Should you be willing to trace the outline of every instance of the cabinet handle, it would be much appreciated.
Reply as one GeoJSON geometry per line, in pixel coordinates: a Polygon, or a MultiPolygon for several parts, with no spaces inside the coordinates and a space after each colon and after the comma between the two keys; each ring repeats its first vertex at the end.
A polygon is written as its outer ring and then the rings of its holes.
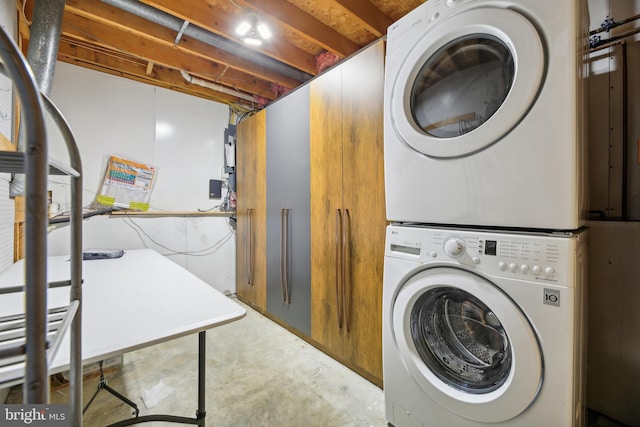
{"type": "Polygon", "coordinates": [[[247,218],[247,228],[245,238],[245,267],[247,278],[247,282],[249,286],[253,286],[253,273],[252,264],[253,260],[252,253],[253,249],[252,240],[252,215],[253,209],[248,208],[246,212],[247,218]]]}
{"type": "Polygon", "coordinates": [[[342,286],[343,296],[344,324],[347,332],[349,332],[350,324],[351,292],[350,279],[350,254],[349,250],[350,234],[350,216],[349,209],[345,209],[343,232],[343,266],[342,270],[343,274],[342,286]]]}
{"type": "Polygon", "coordinates": [[[285,247],[284,268],[285,273],[284,278],[284,284],[286,304],[290,304],[291,302],[289,282],[289,271],[290,273],[289,264],[289,251],[290,247],[289,231],[290,227],[289,220],[290,209],[286,208],[285,211],[285,242],[284,249],[285,247]]]}
{"type": "Polygon", "coordinates": [[[340,330],[342,327],[342,315],[343,309],[341,303],[342,302],[340,285],[341,281],[341,260],[342,258],[341,253],[342,225],[342,218],[341,209],[336,209],[336,222],[335,239],[336,253],[335,262],[336,264],[335,269],[336,275],[335,280],[336,298],[338,325],[340,330]]]}
{"type": "Polygon", "coordinates": [[[289,217],[290,209],[284,207],[281,211],[280,256],[280,280],[282,300],[284,303],[291,304],[289,282],[289,217]]]}
{"type": "Polygon", "coordinates": [[[284,279],[285,273],[284,269],[285,245],[286,245],[285,238],[285,210],[283,207],[280,214],[281,218],[280,225],[281,230],[280,231],[280,282],[282,302],[286,304],[286,299],[284,287],[284,279]]]}

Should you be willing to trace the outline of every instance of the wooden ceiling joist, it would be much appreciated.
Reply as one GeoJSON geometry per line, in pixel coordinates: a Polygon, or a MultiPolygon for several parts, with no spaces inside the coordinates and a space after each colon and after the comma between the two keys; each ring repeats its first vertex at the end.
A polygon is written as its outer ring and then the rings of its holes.
{"type": "Polygon", "coordinates": [[[342,57],[346,57],[354,53],[361,48],[359,45],[339,33],[330,27],[324,24],[290,3],[284,0],[235,0],[236,2],[278,21],[280,25],[284,26],[289,28],[301,37],[320,46],[325,49],[342,57]]]}
{"type": "MultiPolygon", "coordinates": [[[[199,27],[228,38],[237,40],[235,33],[235,23],[244,17],[243,14],[235,15],[206,2],[177,2],[173,0],[140,0],[145,4],[174,15],[199,27]]],[[[314,56],[294,46],[282,39],[275,38],[255,50],[311,75],[315,75],[314,56]]]]}
{"type": "MultiPolygon", "coordinates": [[[[316,74],[316,58],[322,55],[341,61],[385,34],[388,27],[425,0],[139,0],[66,0],[62,26],[60,60],[81,66],[218,101],[255,106],[252,100],[259,100],[259,107],[296,88],[316,74]],[[273,37],[255,49],[245,47],[235,34],[236,23],[250,11],[258,13],[272,28],[273,37]]],[[[26,41],[21,46],[26,55],[35,0],[16,0],[19,36],[26,41]]]]}

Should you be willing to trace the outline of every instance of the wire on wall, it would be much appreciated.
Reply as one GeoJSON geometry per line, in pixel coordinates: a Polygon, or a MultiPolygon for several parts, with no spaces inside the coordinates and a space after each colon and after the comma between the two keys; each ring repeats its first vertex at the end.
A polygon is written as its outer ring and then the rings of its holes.
{"type": "Polygon", "coordinates": [[[202,249],[186,251],[178,250],[173,249],[155,240],[129,215],[125,215],[124,222],[136,232],[145,248],[148,248],[146,239],[154,244],[168,251],[168,253],[163,253],[164,256],[182,255],[191,256],[208,256],[214,254],[224,246],[234,235],[234,230],[227,224],[229,227],[229,231],[221,238],[213,244],[208,247],[202,249]]]}

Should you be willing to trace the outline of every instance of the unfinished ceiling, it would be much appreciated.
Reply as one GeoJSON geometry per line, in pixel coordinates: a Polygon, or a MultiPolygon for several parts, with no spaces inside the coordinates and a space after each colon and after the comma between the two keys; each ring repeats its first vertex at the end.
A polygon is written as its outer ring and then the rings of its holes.
{"type": "MultiPolygon", "coordinates": [[[[58,52],[58,60],[220,102],[259,108],[310,79],[328,66],[347,57],[385,34],[389,25],[421,4],[423,0],[154,0],[66,0],[58,52]],[[239,22],[249,11],[256,12],[272,29],[273,37],[259,48],[251,48],[241,42],[233,31],[239,22]]],[[[23,49],[26,53],[35,0],[17,0],[23,49]]]]}

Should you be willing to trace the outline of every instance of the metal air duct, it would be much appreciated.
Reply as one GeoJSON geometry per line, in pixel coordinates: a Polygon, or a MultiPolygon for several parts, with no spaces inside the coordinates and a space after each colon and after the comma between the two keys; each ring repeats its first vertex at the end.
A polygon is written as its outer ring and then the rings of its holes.
{"type": "Polygon", "coordinates": [[[28,47],[27,58],[29,64],[34,74],[37,83],[41,92],[49,97],[53,82],[59,44],[64,7],[66,0],[36,0],[32,21],[30,38],[28,47]]]}
{"type": "MultiPolygon", "coordinates": [[[[66,0],[36,0],[32,20],[31,31],[28,48],[27,59],[30,68],[33,73],[40,92],[49,97],[52,88],[59,44],[63,14],[66,0]]],[[[25,191],[25,174],[15,174],[10,184],[10,195],[13,197],[22,195],[25,191]]],[[[25,151],[26,145],[24,130],[21,126],[18,132],[17,145],[18,151],[25,151]]]]}

